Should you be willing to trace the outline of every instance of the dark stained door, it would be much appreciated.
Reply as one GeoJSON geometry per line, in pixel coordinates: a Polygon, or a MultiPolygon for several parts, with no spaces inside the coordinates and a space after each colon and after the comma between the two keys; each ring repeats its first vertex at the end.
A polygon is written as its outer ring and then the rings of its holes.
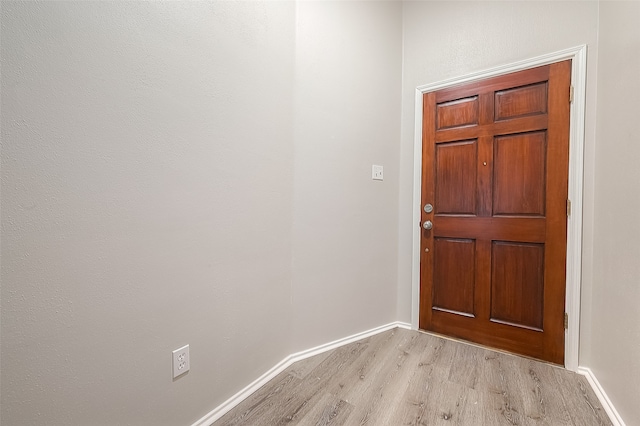
{"type": "Polygon", "coordinates": [[[424,94],[422,194],[422,219],[421,234],[420,328],[560,364],[564,364],[564,323],[568,177],[570,89],[571,60],[431,92],[424,94]],[[423,207],[432,204],[432,211],[423,207]]]}

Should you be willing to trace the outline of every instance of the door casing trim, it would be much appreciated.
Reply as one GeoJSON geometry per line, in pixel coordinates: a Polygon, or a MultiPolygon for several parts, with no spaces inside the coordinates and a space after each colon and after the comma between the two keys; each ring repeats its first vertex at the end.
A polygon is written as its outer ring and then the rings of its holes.
{"type": "Polygon", "coordinates": [[[420,274],[420,233],[418,232],[421,215],[422,130],[423,94],[459,84],[466,83],[571,59],[572,63],[571,82],[574,92],[573,101],[570,108],[569,175],[568,195],[571,202],[571,214],[568,219],[565,311],[569,316],[568,328],[565,332],[565,369],[578,372],[579,362],[580,308],[582,253],[583,181],[584,155],[587,51],[586,44],[575,47],[469,74],[463,76],[423,85],[417,87],[415,93],[414,168],[412,238],[412,262],[411,327],[417,331],[419,324],[420,274]]]}

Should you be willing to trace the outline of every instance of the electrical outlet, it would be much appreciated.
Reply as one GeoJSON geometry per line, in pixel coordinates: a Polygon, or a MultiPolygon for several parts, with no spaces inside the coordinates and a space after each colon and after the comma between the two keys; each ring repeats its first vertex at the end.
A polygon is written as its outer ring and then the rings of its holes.
{"type": "Polygon", "coordinates": [[[189,349],[189,344],[182,347],[173,351],[173,379],[187,372],[190,368],[189,349]]]}
{"type": "Polygon", "coordinates": [[[383,180],[383,166],[379,165],[372,165],[372,179],[375,180],[383,180]]]}

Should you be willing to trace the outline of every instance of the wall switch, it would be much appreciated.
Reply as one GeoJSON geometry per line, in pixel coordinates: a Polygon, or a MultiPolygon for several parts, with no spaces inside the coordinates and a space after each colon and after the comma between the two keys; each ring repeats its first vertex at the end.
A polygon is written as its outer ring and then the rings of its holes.
{"type": "Polygon", "coordinates": [[[182,347],[173,351],[173,379],[185,373],[190,370],[189,349],[189,344],[182,347]]]}
{"type": "Polygon", "coordinates": [[[372,179],[375,180],[383,180],[383,166],[379,165],[372,165],[372,179]]]}

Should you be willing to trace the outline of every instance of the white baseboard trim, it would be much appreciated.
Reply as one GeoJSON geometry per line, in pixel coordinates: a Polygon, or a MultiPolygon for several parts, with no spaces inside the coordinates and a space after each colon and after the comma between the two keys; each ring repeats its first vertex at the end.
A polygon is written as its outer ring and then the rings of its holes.
{"type": "Polygon", "coordinates": [[[578,373],[585,376],[586,378],[614,426],[626,426],[624,421],[615,408],[613,404],[600,384],[593,372],[588,367],[578,367],[578,373]]]}
{"type": "Polygon", "coordinates": [[[272,379],[291,365],[296,362],[371,336],[394,328],[411,329],[411,325],[403,322],[394,322],[382,326],[359,333],[306,350],[289,355],[264,374],[193,424],[192,426],[209,426],[244,400],[270,380],[272,379]]]}

